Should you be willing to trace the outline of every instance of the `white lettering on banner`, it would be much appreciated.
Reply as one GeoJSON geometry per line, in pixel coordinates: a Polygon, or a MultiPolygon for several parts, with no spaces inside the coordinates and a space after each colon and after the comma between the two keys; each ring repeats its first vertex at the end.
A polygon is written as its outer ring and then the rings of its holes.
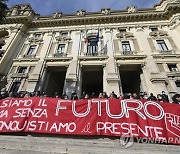
{"type": "Polygon", "coordinates": [[[73,133],[76,129],[76,124],[74,122],[68,123],[55,123],[54,121],[54,123],[50,125],[49,122],[43,121],[30,121],[26,120],[22,122],[18,121],[10,121],[7,123],[3,121],[0,121],[0,131],[2,130],[17,131],[21,131],[27,129],[25,130],[34,131],[38,130],[40,131],[44,130],[48,131],[52,132],[50,131],[61,132],[63,130],[67,133],[73,133]]]}
{"type": "Polygon", "coordinates": [[[57,103],[55,115],[58,116],[61,109],[62,110],[66,110],[68,108],[65,106],[61,106],[61,103],[65,102],[69,103],[67,102],[72,102],[69,100],[58,100],[58,103],[57,103]]]}
{"type": "Polygon", "coordinates": [[[163,118],[164,114],[165,114],[163,109],[158,103],[149,101],[147,102],[145,102],[144,105],[144,111],[146,115],[147,116],[152,119],[157,120],[159,120],[163,118]],[[148,112],[147,107],[148,105],[152,105],[157,107],[158,108],[160,112],[159,116],[154,116],[150,113],[148,112]]]}
{"type": "Polygon", "coordinates": [[[125,113],[126,118],[129,118],[129,111],[134,111],[136,113],[145,120],[147,118],[143,115],[144,114],[139,111],[140,110],[143,108],[143,103],[141,101],[137,100],[122,100],[125,113]],[[134,108],[135,107],[130,107],[126,104],[130,103],[131,102],[134,104],[138,104],[138,107],[134,108]]]}
{"type": "Polygon", "coordinates": [[[48,105],[46,104],[45,103],[46,99],[40,99],[38,105],[38,106],[42,106],[46,107],[48,105]]]}
{"type": "Polygon", "coordinates": [[[6,99],[8,100],[3,100],[1,104],[0,103],[0,108],[11,107],[17,106],[18,108],[21,104],[22,105],[26,107],[28,107],[32,105],[33,101],[31,99],[25,100],[27,99],[23,100],[12,100],[6,99]]]}
{"type": "MultiPolygon", "coordinates": [[[[119,103],[121,108],[120,109],[120,113],[116,115],[111,113],[110,110],[110,104],[108,100],[92,99],[93,100],[88,100],[87,105],[87,109],[82,113],[78,113],[76,108],[76,101],[73,101],[72,104],[72,111],[75,117],[84,117],[88,115],[90,113],[91,109],[91,103],[97,103],[98,108],[97,111],[98,116],[101,116],[102,114],[102,103],[105,103],[106,107],[106,112],[109,117],[112,118],[116,119],[121,118],[124,116],[127,118],[131,117],[130,116],[130,111],[135,113],[143,119],[146,120],[147,118],[148,117],[154,120],[161,120],[164,116],[164,111],[160,104],[159,104],[155,102],[149,101],[144,104],[139,100],[129,100],[131,99],[121,100],[119,103]],[[160,111],[159,115],[155,115],[151,114],[147,107],[150,105],[154,105],[152,106],[155,107],[160,111]],[[138,106],[136,107],[128,106],[131,104],[138,106]]],[[[63,102],[67,102],[65,99],[64,101],[58,101],[56,108],[56,112],[55,115],[58,116],[60,111],[61,110],[65,110],[68,108],[65,106],[61,106],[61,103],[63,102]]]]}
{"type": "MultiPolygon", "coordinates": [[[[108,100],[100,100],[92,99],[92,103],[97,103],[98,105],[98,116],[101,116],[102,115],[101,106],[102,103],[108,103],[108,100]]],[[[107,105],[106,104],[106,106],[107,106],[107,105]]]]}
{"type": "Polygon", "coordinates": [[[41,118],[39,117],[45,116],[47,118],[48,117],[47,113],[47,109],[35,108],[36,109],[26,108],[18,108],[15,112],[15,116],[14,114],[13,118],[21,117],[22,118],[31,116],[37,118],[41,118]]]}
{"type": "Polygon", "coordinates": [[[72,111],[75,116],[80,117],[84,117],[88,115],[90,111],[91,106],[91,102],[89,99],[88,102],[87,107],[88,105],[86,112],[82,113],[77,113],[75,109],[75,107],[76,101],[73,101],[72,104],[72,111]]]}
{"type": "Polygon", "coordinates": [[[63,124],[64,123],[59,123],[59,126],[58,124],[54,122],[52,126],[50,127],[49,131],[55,130],[56,132],[60,132],[61,130],[61,128],[65,128],[66,133],[67,132],[71,132],[71,133],[75,131],[76,129],[76,124],[72,122],[71,123],[67,123],[63,124]]]}
{"type": "Polygon", "coordinates": [[[0,118],[5,117],[7,118],[8,116],[8,110],[1,110],[0,113],[0,118]]]}
{"type": "Polygon", "coordinates": [[[119,123],[103,122],[97,122],[96,127],[97,134],[99,132],[109,133],[110,132],[112,134],[121,135],[126,134],[130,134],[134,136],[140,136],[138,135],[142,134],[146,137],[154,137],[153,135],[154,133],[157,138],[159,137],[163,137],[163,132],[162,134],[163,128],[159,127],[148,126],[144,126],[144,131],[139,125],[132,123],[119,123]]]}

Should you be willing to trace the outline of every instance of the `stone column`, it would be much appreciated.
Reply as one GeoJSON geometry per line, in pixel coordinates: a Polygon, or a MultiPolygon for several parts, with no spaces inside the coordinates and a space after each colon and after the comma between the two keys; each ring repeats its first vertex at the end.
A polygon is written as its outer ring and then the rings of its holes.
{"type": "Polygon", "coordinates": [[[41,90],[41,89],[43,85],[43,76],[45,69],[45,63],[44,59],[46,56],[46,55],[50,49],[51,42],[53,37],[51,36],[53,36],[53,32],[51,31],[52,32],[48,32],[44,34],[44,40],[43,38],[44,42],[42,43],[44,43],[40,52],[40,53],[39,57],[35,57],[37,58],[41,58],[40,59],[34,69],[32,73],[29,77],[28,82],[27,91],[30,91],[31,92],[35,90],[41,90]]]}
{"type": "Polygon", "coordinates": [[[142,73],[140,75],[141,84],[141,88],[140,91],[143,92],[148,92],[149,94],[148,88],[146,83],[145,72],[146,74],[145,67],[145,66],[140,67],[142,68],[142,73]]]}
{"type": "Polygon", "coordinates": [[[148,93],[153,92],[156,96],[159,92],[160,94],[162,90],[167,91],[166,85],[166,75],[159,71],[158,67],[153,57],[150,45],[147,38],[149,37],[151,37],[144,32],[148,29],[138,26],[136,29],[136,35],[138,43],[140,47],[140,51],[143,51],[143,55],[144,54],[147,56],[144,68],[142,69],[144,77],[144,79],[146,86],[147,89],[146,89],[148,93]]]}
{"type": "MultiPolygon", "coordinates": [[[[64,90],[68,96],[69,98],[71,94],[74,89],[80,96],[80,91],[81,91],[80,89],[81,87],[77,87],[77,83],[80,70],[79,69],[79,64],[78,57],[80,52],[81,42],[82,36],[81,31],[72,31],[71,33],[72,43],[73,41],[72,50],[72,56],[73,58],[67,70],[66,77],[65,81],[64,90]]],[[[80,82],[79,85],[80,86],[80,82]]]]}
{"type": "Polygon", "coordinates": [[[106,81],[103,81],[106,83],[103,83],[103,84],[106,89],[103,89],[108,93],[106,94],[110,94],[113,90],[116,94],[119,94],[119,85],[120,79],[118,75],[117,67],[114,57],[114,51],[115,53],[113,43],[112,34],[110,29],[105,29],[104,32],[105,39],[104,42],[107,42],[107,54],[109,58],[108,58],[105,68],[104,73],[106,73],[106,81]]]}
{"type": "Polygon", "coordinates": [[[10,35],[5,41],[5,45],[2,48],[5,52],[3,56],[0,61],[0,74],[6,75],[8,73],[11,66],[13,62],[13,59],[16,58],[17,55],[19,51],[17,48],[19,48],[18,44],[19,46],[21,42],[21,40],[24,34],[25,26],[21,25],[16,25],[18,26],[15,26],[9,29],[11,30],[10,35]]]}

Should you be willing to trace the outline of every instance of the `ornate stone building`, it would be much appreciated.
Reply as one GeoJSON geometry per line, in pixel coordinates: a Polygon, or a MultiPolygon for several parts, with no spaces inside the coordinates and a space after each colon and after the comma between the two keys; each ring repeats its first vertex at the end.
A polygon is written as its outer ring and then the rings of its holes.
{"type": "Polygon", "coordinates": [[[148,93],[152,92],[156,95],[163,90],[170,96],[177,92],[180,92],[180,0],[161,0],[160,4],[155,5],[153,8],[145,9],[139,9],[134,6],[129,6],[126,10],[114,11],[108,8],[97,12],[87,12],[84,10],[77,11],[76,14],[64,14],[58,11],[51,16],[41,16],[33,11],[30,5],[22,4],[12,7],[7,14],[7,19],[0,25],[0,29],[8,31],[9,35],[4,38],[5,44],[0,50],[3,51],[0,61],[0,72],[1,76],[0,85],[1,89],[5,87],[7,91],[33,91],[37,90],[44,91],[50,96],[56,91],[61,93],[66,92],[69,94],[75,89],[79,96],[83,91],[91,93],[94,92],[97,94],[105,90],[108,94],[113,91],[118,94],[145,91],[148,93]]]}

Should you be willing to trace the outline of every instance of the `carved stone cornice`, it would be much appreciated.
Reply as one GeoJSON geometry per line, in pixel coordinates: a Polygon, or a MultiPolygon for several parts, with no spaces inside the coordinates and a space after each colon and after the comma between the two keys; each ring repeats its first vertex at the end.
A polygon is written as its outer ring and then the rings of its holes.
{"type": "Polygon", "coordinates": [[[22,23],[27,25],[31,27],[51,27],[58,26],[79,25],[86,25],[97,24],[116,23],[129,22],[148,21],[169,20],[174,14],[179,13],[180,13],[180,4],[177,3],[173,4],[175,3],[168,5],[165,9],[161,11],[157,11],[156,8],[148,9],[142,9],[135,13],[128,13],[128,10],[115,11],[111,11],[111,12],[108,16],[106,15],[102,15],[102,12],[86,13],[83,16],[75,14],[64,15],[60,18],[54,18],[47,16],[40,16],[37,18],[33,18],[29,16],[25,15],[19,16],[8,16],[4,22],[4,24],[17,23],[22,23]]]}

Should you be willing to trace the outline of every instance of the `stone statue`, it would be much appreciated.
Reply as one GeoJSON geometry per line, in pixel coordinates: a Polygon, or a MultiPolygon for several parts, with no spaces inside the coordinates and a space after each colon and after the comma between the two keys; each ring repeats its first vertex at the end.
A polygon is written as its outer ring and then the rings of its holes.
{"type": "Polygon", "coordinates": [[[80,16],[85,16],[86,11],[84,10],[79,10],[78,12],[77,10],[77,15],[80,16]]]}
{"type": "Polygon", "coordinates": [[[109,15],[111,13],[110,9],[103,9],[102,8],[101,13],[105,15],[109,15]]]}
{"type": "Polygon", "coordinates": [[[128,13],[133,13],[137,12],[137,7],[132,5],[127,8],[128,9],[128,13]]]}

